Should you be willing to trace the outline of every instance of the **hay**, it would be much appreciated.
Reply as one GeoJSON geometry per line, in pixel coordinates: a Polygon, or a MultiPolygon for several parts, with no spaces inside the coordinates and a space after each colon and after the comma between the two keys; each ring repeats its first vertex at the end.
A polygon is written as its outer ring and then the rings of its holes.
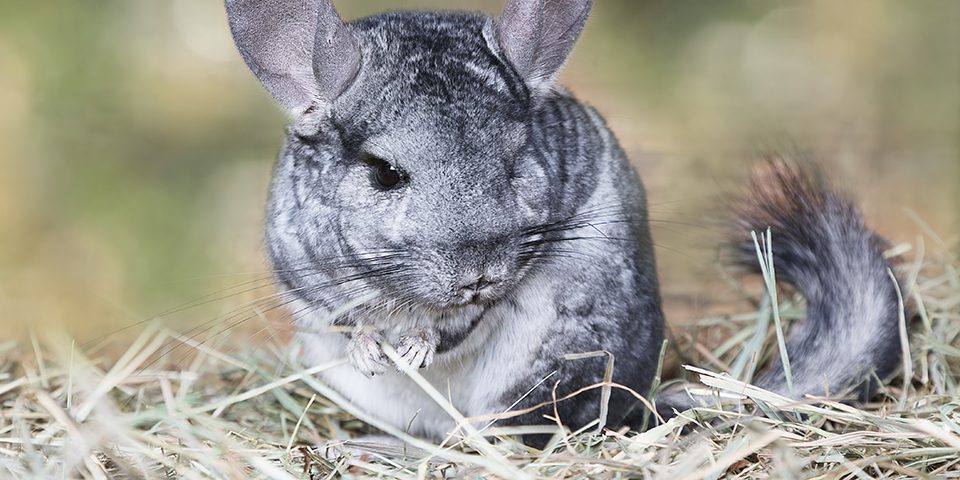
{"type": "MultiPolygon", "coordinates": [[[[898,271],[906,301],[918,315],[909,324],[911,361],[872,404],[856,407],[817,398],[794,402],[736,379],[752,377],[753,369],[744,359],[778,355],[769,305],[747,314],[702,319],[687,328],[739,331],[735,339],[716,345],[683,345],[684,350],[702,352],[703,364],[686,368],[708,390],[744,400],[739,405],[727,403],[687,412],[669,422],[641,433],[586,430],[556,435],[547,451],[530,450],[506,435],[518,429],[476,429],[468,424],[442,448],[371,420],[313,376],[334,364],[295,369],[290,353],[281,348],[233,353],[229,337],[200,342],[153,322],[125,346],[123,355],[107,355],[102,345],[88,349],[48,331],[24,343],[10,342],[0,345],[4,368],[0,375],[0,478],[263,478],[270,479],[355,477],[414,478],[474,477],[529,478],[658,478],[677,479],[782,477],[787,478],[960,478],[960,262],[945,244],[937,257],[917,249],[898,271]],[[373,432],[371,424],[407,443],[348,443],[351,437],[373,432]],[[177,344],[182,353],[175,365],[155,359],[177,344]],[[715,363],[732,366],[733,375],[716,373],[715,363]]],[[[795,301],[788,300],[779,307],[784,319],[800,317],[795,301]]],[[[433,396],[457,421],[468,422],[434,390],[433,396]]],[[[911,249],[901,246],[890,254],[904,256],[911,249]]]]}

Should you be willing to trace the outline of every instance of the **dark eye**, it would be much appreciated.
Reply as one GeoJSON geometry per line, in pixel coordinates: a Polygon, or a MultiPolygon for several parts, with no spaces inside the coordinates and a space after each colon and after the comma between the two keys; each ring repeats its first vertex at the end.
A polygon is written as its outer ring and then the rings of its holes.
{"type": "Polygon", "coordinates": [[[404,173],[383,159],[375,158],[368,159],[373,169],[373,176],[376,186],[383,190],[390,190],[395,188],[401,184],[405,179],[404,173]]]}

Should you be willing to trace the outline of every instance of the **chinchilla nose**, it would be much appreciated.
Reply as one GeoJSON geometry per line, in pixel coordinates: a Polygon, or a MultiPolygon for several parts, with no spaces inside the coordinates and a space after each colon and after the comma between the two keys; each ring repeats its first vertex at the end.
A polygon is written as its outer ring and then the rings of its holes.
{"type": "Polygon", "coordinates": [[[505,236],[475,235],[466,238],[462,237],[440,249],[442,262],[446,268],[446,284],[452,293],[465,303],[480,299],[484,299],[502,292],[504,285],[509,283],[512,265],[511,249],[505,236]]]}
{"type": "Polygon", "coordinates": [[[463,274],[454,284],[454,289],[468,301],[476,296],[483,296],[488,295],[498,290],[508,279],[509,272],[502,264],[488,264],[480,268],[470,269],[463,274]]]}
{"type": "Polygon", "coordinates": [[[486,275],[477,275],[473,274],[462,277],[458,283],[454,294],[458,304],[465,304],[487,301],[491,300],[501,293],[504,277],[497,278],[486,275]]]}
{"type": "Polygon", "coordinates": [[[479,291],[490,288],[502,282],[500,280],[492,279],[484,275],[480,276],[470,275],[462,279],[457,286],[457,289],[462,291],[466,290],[479,291]]]}

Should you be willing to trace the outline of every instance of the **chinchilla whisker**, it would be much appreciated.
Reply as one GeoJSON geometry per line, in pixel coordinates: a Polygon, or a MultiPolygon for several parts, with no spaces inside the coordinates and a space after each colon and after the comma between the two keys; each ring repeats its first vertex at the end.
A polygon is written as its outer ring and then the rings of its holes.
{"type": "Polygon", "coordinates": [[[620,212],[607,212],[609,213],[604,213],[586,216],[581,216],[571,217],[555,221],[548,222],[524,229],[524,232],[530,232],[543,230],[561,226],[573,224],[591,220],[598,220],[604,218],[616,218],[624,215],[620,212]]]}
{"type": "MultiPolygon", "coordinates": [[[[200,336],[213,330],[216,326],[222,322],[227,322],[244,314],[247,310],[239,310],[227,316],[219,316],[191,328],[181,334],[185,339],[177,342],[156,355],[154,359],[140,368],[140,372],[145,371],[172,353],[184,347],[187,343],[195,341],[202,344],[207,342],[212,337],[202,340],[197,340],[200,336]]],[[[285,305],[293,300],[277,300],[276,297],[261,301],[275,302],[273,306],[268,307],[266,311],[285,305]]],[[[238,324],[232,324],[227,328],[232,328],[238,324]]]]}
{"type": "MultiPolygon", "coordinates": [[[[366,288],[340,296],[344,298],[338,305],[346,305],[346,304],[363,296],[363,295],[372,291],[371,289],[366,288]]],[[[368,308],[369,304],[381,299],[381,295],[377,295],[355,306],[350,310],[342,313],[343,317],[354,312],[368,308]]],[[[294,311],[290,312],[292,320],[296,322],[300,320],[302,315],[308,312],[316,310],[315,306],[308,303],[305,306],[294,311]]],[[[334,324],[336,319],[332,319],[334,324]]]]}
{"type": "MultiPolygon", "coordinates": [[[[267,283],[251,288],[206,300],[201,303],[196,303],[168,311],[161,316],[166,316],[189,309],[251,292],[273,284],[272,279],[267,283]]],[[[329,283],[331,284],[340,284],[358,280],[375,276],[375,272],[346,277],[341,281],[329,283]]],[[[257,302],[276,296],[281,296],[294,291],[302,289],[292,289],[282,292],[277,292],[266,297],[262,297],[238,308],[243,308],[251,306],[255,306],[257,302]]],[[[305,273],[301,278],[307,278],[324,272],[305,273]]],[[[362,265],[346,265],[340,268],[354,268],[362,265]]]]}
{"type": "Polygon", "coordinates": [[[669,251],[676,254],[681,256],[687,259],[692,259],[692,256],[688,253],[674,247],[665,245],[661,243],[651,243],[654,247],[669,251]]]}
{"type": "MultiPolygon", "coordinates": [[[[311,264],[302,268],[282,269],[274,270],[250,280],[217,290],[161,312],[156,315],[84,341],[81,345],[85,347],[114,335],[124,332],[160,318],[168,317],[173,315],[259,290],[274,285],[273,275],[280,273],[300,273],[302,279],[336,270],[372,267],[377,267],[380,262],[386,262],[403,257],[403,251],[385,249],[380,251],[360,252],[357,256],[381,255],[365,263],[343,263],[311,264]]],[[[352,258],[345,254],[342,258],[352,258]]]]}
{"type": "Polygon", "coordinates": [[[625,242],[632,241],[629,239],[620,237],[600,236],[577,236],[575,237],[569,237],[547,238],[522,243],[520,246],[525,248],[545,245],[556,244],[586,240],[602,241],[625,242]]]}
{"type": "MultiPolygon", "coordinates": [[[[289,314],[291,321],[295,323],[299,320],[299,316],[315,308],[309,304],[296,310],[290,311],[289,314]]],[[[252,346],[246,345],[245,348],[255,351],[271,340],[276,337],[277,332],[272,332],[269,337],[259,341],[258,345],[252,346]]],[[[354,306],[352,310],[342,313],[345,315],[378,299],[379,295],[371,298],[358,305],[354,306]]],[[[347,298],[349,299],[343,302],[343,305],[362,296],[361,294],[355,294],[347,298]]],[[[249,336],[253,338],[269,328],[269,324],[249,336]]],[[[266,311],[259,313],[266,313],[275,309],[279,308],[283,305],[272,307],[266,311]]],[[[235,346],[230,350],[228,350],[228,354],[238,350],[240,346],[235,346]]],[[[221,332],[213,336],[214,338],[225,332],[221,332]]]]}
{"type": "Polygon", "coordinates": [[[524,236],[532,236],[553,233],[557,233],[584,228],[621,224],[628,224],[635,223],[637,220],[630,218],[618,218],[614,219],[596,219],[592,221],[579,221],[575,223],[554,224],[547,228],[540,228],[527,231],[522,234],[524,236]]]}
{"type": "Polygon", "coordinates": [[[367,304],[356,310],[358,310],[367,315],[382,315],[388,308],[392,310],[384,314],[389,319],[396,315],[398,311],[414,305],[415,301],[414,297],[406,298],[407,292],[402,291],[391,292],[390,299],[373,304],[367,304]]]}
{"type": "MultiPolygon", "coordinates": [[[[377,268],[368,271],[364,271],[334,279],[328,282],[309,286],[303,288],[318,289],[340,286],[353,282],[373,279],[388,275],[397,271],[400,271],[405,267],[396,265],[390,265],[385,267],[377,268]]],[[[302,276],[301,278],[307,278],[310,276],[302,276]]]]}
{"type": "MultiPolygon", "coordinates": [[[[416,301],[412,298],[407,298],[394,302],[390,311],[385,314],[388,320],[394,319],[398,314],[406,309],[412,307],[416,301]]],[[[384,302],[382,310],[389,306],[384,302]]]]}
{"type": "Polygon", "coordinates": [[[581,218],[613,212],[616,213],[620,213],[625,211],[625,207],[619,202],[613,202],[609,204],[603,205],[580,211],[559,221],[572,221],[581,218]]]}
{"type": "Polygon", "coordinates": [[[592,256],[585,251],[559,248],[554,245],[549,245],[545,248],[532,248],[524,250],[521,250],[521,255],[537,256],[547,254],[557,254],[576,255],[582,258],[589,258],[592,256]]]}
{"type": "Polygon", "coordinates": [[[398,290],[392,293],[392,295],[396,300],[393,310],[389,315],[392,316],[404,309],[411,308],[419,302],[415,295],[416,289],[411,287],[398,290]]]}
{"type": "Polygon", "coordinates": [[[376,249],[347,253],[343,253],[335,255],[326,255],[317,257],[311,261],[307,261],[293,265],[293,269],[300,266],[307,267],[311,266],[317,261],[327,262],[338,261],[344,259],[362,258],[366,257],[388,255],[394,255],[405,254],[406,250],[396,249],[376,249]]]}
{"type": "Polygon", "coordinates": [[[403,271],[404,267],[392,266],[366,272],[362,272],[335,280],[325,285],[321,285],[321,287],[333,286],[337,286],[357,281],[366,280],[370,280],[386,276],[399,271],[403,271]]]}
{"type": "MultiPolygon", "coordinates": [[[[319,288],[314,286],[307,286],[273,293],[247,303],[192,327],[181,334],[188,340],[193,340],[215,328],[217,324],[229,321],[253,309],[266,308],[265,313],[279,308],[299,299],[298,292],[313,290],[319,288]],[[277,302],[274,306],[269,302],[277,302]]],[[[178,348],[182,347],[184,343],[179,343],[157,357],[158,360],[178,348]]],[[[224,331],[227,331],[255,316],[246,318],[227,327],[224,331]]]]}
{"type": "Polygon", "coordinates": [[[277,338],[278,333],[281,333],[276,329],[270,327],[272,326],[268,323],[258,330],[250,334],[247,338],[251,340],[250,344],[235,344],[226,350],[226,355],[233,355],[240,351],[259,352],[261,348],[268,344],[272,341],[277,338]],[[265,338],[258,339],[256,338],[265,332],[270,334],[265,338]]]}
{"type": "MultiPolygon", "coordinates": [[[[368,304],[362,306],[361,308],[367,312],[380,311],[387,307],[387,303],[395,303],[408,294],[416,291],[413,287],[404,287],[406,288],[392,289],[389,293],[388,300],[372,306],[368,304]]],[[[391,277],[391,283],[398,284],[412,284],[412,280],[403,275],[391,277]]],[[[349,302],[350,295],[357,296],[355,291],[346,296],[349,302]]]]}
{"type": "Polygon", "coordinates": [[[350,289],[335,296],[329,303],[332,305],[333,309],[339,308],[344,305],[354,301],[368,294],[375,293],[376,295],[368,301],[361,303],[353,307],[353,311],[362,310],[368,307],[369,303],[382,297],[382,293],[378,290],[368,285],[362,285],[350,289]]]}
{"type": "MultiPolygon", "coordinates": [[[[374,274],[357,275],[341,279],[330,283],[306,287],[302,293],[302,297],[307,298],[316,293],[325,291],[328,287],[335,286],[342,286],[355,281],[366,280],[389,275],[397,269],[385,269],[374,274]]],[[[368,293],[376,291],[368,285],[358,285],[336,295],[335,298],[342,299],[344,303],[368,293]]],[[[308,301],[304,310],[314,308],[308,301]]],[[[363,308],[363,304],[354,307],[354,309],[363,308]]]]}
{"type": "Polygon", "coordinates": [[[268,277],[249,281],[219,290],[164,311],[152,317],[128,325],[85,341],[81,345],[85,347],[114,335],[127,331],[155,320],[165,318],[180,313],[259,290],[273,285],[274,281],[272,277],[268,277]],[[233,291],[242,287],[249,287],[239,291],[233,291]]]}
{"type": "Polygon", "coordinates": [[[648,221],[652,224],[666,224],[701,229],[719,233],[727,233],[724,229],[707,225],[690,222],[686,222],[673,220],[651,219],[648,221]]]}
{"type": "MultiPolygon", "coordinates": [[[[211,331],[222,321],[230,322],[222,329],[199,343],[204,343],[229,331],[259,315],[265,314],[286,306],[300,298],[293,295],[290,299],[283,299],[288,294],[294,294],[296,290],[318,291],[319,287],[312,287],[297,289],[291,289],[259,300],[244,310],[227,316],[221,319],[216,319],[194,328],[195,332],[186,331],[187,340],[196,340],[199,336],[211,331]],[[243,312],[251,308],[258,310],[252,314],[244,317],[230,323],[231,319],[241,316],[243,312]],[[274,304],[260,305],[262,302],[274,300],[274,304]]],[[[371,272],[375,275],[368,274],[355,276],[360,278],[348,278],[337,282],[338,286],[356,280],[373,278],[378,274],[388,274],[397,268],[387,268],[380,271],[371,272]]],[[[370,287],[363,285],[353,288],[342,296],[347,299],[344,303],[351,298],[356,298],[369,291],[370,287]]],[[[170,354],[185,344],[179,343],[160,354],[150,365],[170,354]]],[[[308,305],[292,313],[293,318],[314,307],[308,305]]],[[[376,297],[354,308],[363,308],[376,299],[376,297]]]]}
{"type": "Polygon", "coordinates": [[[402,301],[395,298],[384,300],[373,304],[365,305],[363,309],[359,311],[365,316],[375,316],[379,317],[384,321],[388,323],[393,319],[393,314],[397,307],[402,301]]]}
{"type": "Polygon", "coordinates": [[[570,221],[579,218],[586,217],[611,212],[624,212],[624,205],[619,202],[611,202],[611,203],[594,207],[592,208],[580,211],[560,221],[570,221]]]}
{"type": "Polygon", "coordinates": [[[578,260],[589,259],[588,256],[580,253],[556,252],[538,252],[540,253],[519,256],[519,259],[526,268],[541,260],[553,259],[558,260],[571,259],[578,260]]]}
{"type": "Polygon", "coordinates": [[[414,298],[409,298],[396,305],[392,311],[387,314],[388,318],[393,319],[397,315],[405,311],[411,310],[417,305],[418,301],[414,298]]]}
{"type": "Polygon", "coordinates": [[[583,252],[568,250],[538,250],[540,251],[520,254],[524,258],[534,258],[532,259],[541,258],[554,257],[561,258],[588,258],[591,256],[583,252]]]}
{"type": "MultiPolygon", "coordinates": [[[[293,289],[278,293],[261,299],[246,309],[235,311],[225,317],[215,319],[197,327],[190,330],[198,330],[187,337],[187,341],[196,340],[199,336],[211,331],[220,323],[229,321],[238,317],[242,318],[230,323],[222,329],[198,343],[205,343],[224,334],[249,320],[287,306],[301,298],[294,293],[303,290],[316,290],[318,287],[303,287],[299,289],[293,289]],[[241,317],[249,309],[256,310],[251,314],[241,317]],[[283,298],[289,294],[291,298],[283,298]],[[265,302],[273,302],[261,305],[265,302]]],[[[184,342],[180,342],[166,351],[161,353],[149,366],[183,346],[184,342]]],[[[293,313],[294,317],[300,312],[314,307],[308,305],[293,313]]],[[[360,294],[369,288],[362,287],[358,289],[360,294]]]]}
{"type": "MultiPolygon", "coordinates": [[[[307,298],[314,293],[320,292],[331,286],[342,286],[349,283],[357,281],[374,279],[388,276],[397,272],[402,271],[403,267],[395,266],[342,278],[329,283],[309,287],[304,294],[307,298]]],[[[337,295],[337,298],[343,298],[345,303],[346,302],[375,290],[368,285],[360,285],[351,288],[337,295]]],[[[364,305],[359,305],[354,309],[364,308],[364,305]]]]}
{"type": "Polygon", "coordinates": [[[385,250],[362,252],[354,254],[348,254],[322,257],[318,257],[309,262],[305,262],[288,269],[279,269],[272,272],[276,274],[285,273],[295,273],[314,270],[322,270],[326,268],[342,269],[349,268],[361,268],[375,262],[383,262],[406,258],[406,252],[399,250],[385,250]],[[349,263],[343,260],[351,260],[349,263]]]}
{"type": "MultiPolygon", "coordinates": [[[[230,323],[218,331],[201,340],[197,341],[200,344],[204,344],[221,336],[239,326],[253,319],[289,305],[297,299],[292,298],[278,301],[261,309],[257,309],[252,313],[241,317],[237,320],[230,323]]],[[[216,328],[218,324],[214,324],[195,335],[190,339],[194,340],[201,335],[209,332],[216,328]]],[[[185,345],[185,343],[179,343],[170,350],[166,352],[156,359],[156,361],[185,345]]]]}
{"type": "Polygon", "coordinates": [[[219,320],[224,320],[253,308],[256,308],[263,303],[294,295],[298,291],[303,290],[309,287],[302,287],[300,288],[289,289],[282,291],[278,291],[256,298],[234,308],[222,314],[215,316],[209,320],[203,322],[187,330],[184,334],[208,324],[217,322],[219,320]]]}
{"type": "Polygon", "coordinates": [[[392,264],[394,259],[390,258],[379,258],[363,262],[343,263],[315,264],[311,267],[302,269],[307,272],[302,274],[303,277],[314,275],[329,274],[334,274],[338,271],[352,269],[376,268],[392,264]]]}
{"type": "Polygon", "coordinates": [[[588,226],[591,224],[602,224],[606,222],[613,224],[633,222],[637,220],[635,215],[630,215],[622,213],[611,213],[609,214],[580,218],[573,220],[555,223],[553,226],[559,228],[563,227],[588,226]]]}

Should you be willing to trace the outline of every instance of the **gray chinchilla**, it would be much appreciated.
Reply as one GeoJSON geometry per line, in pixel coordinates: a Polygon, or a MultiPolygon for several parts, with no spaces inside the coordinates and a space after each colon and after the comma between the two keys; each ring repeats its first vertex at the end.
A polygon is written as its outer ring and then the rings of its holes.
{"type": "MultiPolygon", "coordinates": [[[[266,244],[280,286],[295,302],[295,319],[304,362],[313,365],[348,357],[349,363],[322,373],[322,379],[377,419],[424,436],[441,437],[455,426],[450,417],[382,353],[388,343],[469,418],[511,411],[525,412],[499,421],[508,425],[542,424],[555,412],[566,426],[578,428],[599,418],[601,390],[607,355],[570,360],[570,355],[605,351],[615,358],[613,382],[646,395],[657,367],[664,327],[643,185],[600,115],[553,82],[588,19],[590,0],[511,0],[497,19],[478,14],[422,12],[388,13],[344,24],[329,0],[226,0],[230,26],[242,56],[255,75],[293,119],[275,172],[266,225],[266,244]]],[[[896,296],[876,237],[865,227],[854,208],[807,173],[786,162],[774,162],[754,178],[753,195],[733,227],[746,254],[752,251],[748,232],[773,226],[776,271],[807,295],[811,315],[788,341],[795,387],[788,392],[781,366],[775,363],[757,384],[793,396],[859,386],[871,370],[884,376],[897,364],[896,296]]],[[[639,427],[647,410],[627,391],[617,388],[609,399],[608,426],[639,427]]],[[[662,397],[657,409],[666,415],[693,402],[688,396],[662,397]]]]}

